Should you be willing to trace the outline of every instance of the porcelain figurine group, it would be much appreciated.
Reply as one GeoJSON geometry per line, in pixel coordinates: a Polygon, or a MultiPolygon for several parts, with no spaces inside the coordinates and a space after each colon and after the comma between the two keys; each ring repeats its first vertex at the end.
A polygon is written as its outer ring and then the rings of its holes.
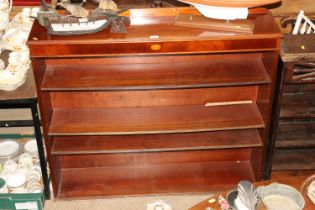
{"type": "Polygon", "coordinates": [[[9,56],[7,62],[0,59],[0,90],[9,91],[15,90],[25,82],[28,70],[30,66],[30,56],[28,46],[27,48],[26,43],[33,21],[33,17],[37,15],[39,8],[25,8],[19,13],[9,22],[9,14],[12,6],[12,1],[0,0],[0,23],[0,36],[1,40],[0,45],[0,53],[5,50],[10,51],[9,56]],[[8,63],[7,65],[4,63],[8,63]]]}

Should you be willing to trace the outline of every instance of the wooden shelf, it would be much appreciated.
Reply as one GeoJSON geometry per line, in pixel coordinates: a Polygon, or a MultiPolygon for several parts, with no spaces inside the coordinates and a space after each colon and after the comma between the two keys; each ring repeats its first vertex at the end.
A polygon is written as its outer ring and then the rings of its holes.
{"type": "Polygon", "coordinates": [[[292,148],[315,147],[315,122],[303,123],[296,123],[293,122],[289,123],[280,123],[279,126],[279,135],[277,140],[275,143],[276,148],[292,148]]]}
{"type": "Polygon", "coordinates": [[[305,149],[275,149],[274,152],[272,170],[276,170],[274,171],[281,170],[310,170],[315,169],[315,148],[311,148],[305,149]]]}
{"type": "Polygon", "coordinates": [[[49,135],[113,135],[167,133],[178,133],[237,129],[260,128],[264,127],[264,122],[261,116],[258,108],[256,104],[245,104],[243,105],[233,105],[208,107],[202,106],[183,106],[161,107],[123,108],[93,109],[54,109],[49,129],[49,135]]]}
{"type": "Polygon", "coordinates": [[[284,95],[282,102],[282,106],[280,114],[280,118],[315,118],[315,94],[309,93],[306,93],[302,94],[290,94],[284,95]]]}
{"type": "Polygon", "coordinates": [[[91,197],[119,195],[117,196],[130,195],[157,194],[162,193],[208,192],[220,189],[228,189],[234,186],[241,180],[245,180],[256,181],[249,161],[242,161],[240,162],[222,162],[200,163],[174,164],[159,166],[127,166],[87,168],[63,169],[61,172],[61,182],[59,188],[58,198],[63,198],[84,197],[87,195],[91,197]]]}
{"type": "MultiPolygon", "coordinates": [[[[132,90],[181,88],[202,87],[227,86],[236,85],[261,84],[269,83],[270,79],[262,62],[261,55],[257,54],[239,55],[233,55],[231,54],[224,57],[215,55],[209,56],[206,59],[205,56],[191,56],[189,59],[188,56],[170,56],[165,58],[165,61],[148,60],[149,58],[143,57],[139,63],[131,63],[127,59],[125,64],[110,64],[106,65],[94,64],[69,64],[47,65],[44,75],[41,88],[43,90],[132,90]],[[183,57],[188,60],[183,62],[183,57]]],[[[114,62],[111,60],[103,62],[114,62]]],[[[95,63],[100,62],[95,59],[95,63]]]]}
{"type": "Polygon", "coordinates": [[[263,146],[257,129],[247,129],[245,130],[217,131],[213,132],[192,133],[172,134],[137,135],[105,136],[78,136],[54,137],[53,141],[52,152],[53,155],[77,154],[109,153],[140,152],[178,151],[191,150],[218,149],[234,148],[253,147],[258,147],[263,146]]]}

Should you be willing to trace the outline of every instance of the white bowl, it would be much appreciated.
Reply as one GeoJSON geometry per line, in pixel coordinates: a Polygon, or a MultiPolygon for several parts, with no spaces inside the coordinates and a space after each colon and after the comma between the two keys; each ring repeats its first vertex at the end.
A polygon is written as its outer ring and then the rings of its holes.
{"type": "Polygon", "coordinates": [[[24,144],[24,150],[26,153],[33,154],[38,154],[38,150],[37,143],[35,139],[33,139],[29,141],[24,144]]]}
{"type": "Polygon", "coordinates": [[[18,161],[20,166],[25,166],[23,167],[31,168],[33,165],[33,161],[32,156],[27,153],[22,153],[24,154],[21,154],[18,161]]]}
{"type": "Polygon", "coordinates": [[[18,165],[15,161],[11,160],[7,160],[4,164],[3,169],[3,171],[7,171],[13,173],[15,173],[16,169],[17,171],[18,165]]]}
{"type": "Polygon", "coordinates": [[[8,181],[6,180],[14,174],[15,173],[8,171],[2,171],[0,174],[0,178],[5,179],[3,180],[8,181]]]}
{"type": "Polygon", "coordinates": [[[20,173],[25,175],[26,177],[26,175],[30,169],[28,167],[21,165],[19,165],[16,171],[16,173],[20,173]]]}
{"type": "Polygon", "coordinates": [[[273,183],[267,186],[261,186],[257,188],[257,192],[259,197],[260,197],[265,206],[270,210],[288,209],[293,210],[301,210],[304,208],[305,202],[303,197],[301,193],[294,188],[288,185],[276,183],[273,183]]]}
{"type": "Polygon", "coordinates": [[[26,184],[26,179],[25,175],[20,173],[15,173],[17,174],[14,174],[7,179],[7,185],[10,190],[13,190],[19,188],[24,188],[24,187],[26,184]]]}

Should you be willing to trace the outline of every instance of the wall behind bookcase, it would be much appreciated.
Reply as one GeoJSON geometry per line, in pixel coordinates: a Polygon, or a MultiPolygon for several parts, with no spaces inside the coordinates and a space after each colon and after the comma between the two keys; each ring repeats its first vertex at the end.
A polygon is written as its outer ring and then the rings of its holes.
{"type": "Polygon", "coordinates": [[[286,14],[291,13],[297,13],[301,10],[303,10],[307,13],[315,13],[315,0],[282,0],[282,1],[281,5],[274,5],[273,8],[270,9],[274,15],[286,14]]]}

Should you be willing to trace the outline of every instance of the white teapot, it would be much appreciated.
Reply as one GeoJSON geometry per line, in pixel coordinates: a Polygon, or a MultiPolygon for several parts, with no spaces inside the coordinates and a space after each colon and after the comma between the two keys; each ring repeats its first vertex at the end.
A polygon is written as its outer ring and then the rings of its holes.
{"type": "Polygon", "coordinates": [[[12,6],[12,0],[0,0],[0,33],[4,31],[6,28],[9,22],[9,16],[12,6]]]}

